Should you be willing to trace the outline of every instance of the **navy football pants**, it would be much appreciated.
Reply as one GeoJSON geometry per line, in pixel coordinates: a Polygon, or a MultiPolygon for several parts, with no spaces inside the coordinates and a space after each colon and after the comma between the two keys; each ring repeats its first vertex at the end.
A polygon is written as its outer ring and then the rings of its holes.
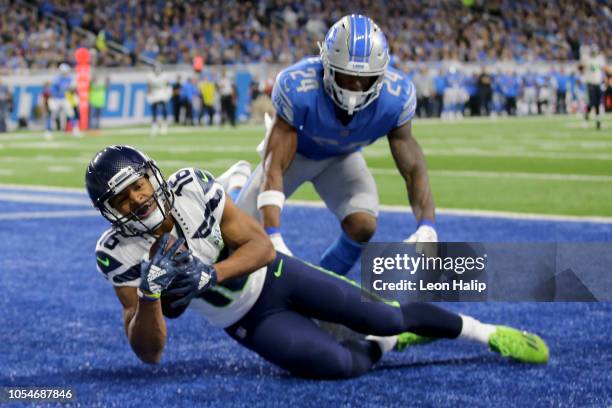
{"type": "Polygon", "coordinates": [[[407,303],[395,306],[386,303],[361,300],[363,293],[358,286],[345,278],[315,267],[300,260],[277,252],[276,260],[269,265],[261,295],[253,307],[240,321],[226,328],[227,333],[242,345],[254,351],[271,362],[299,376],[323,379],[343,379],[361,375],[380,359],[382,353],[376,343],[364,340],[349,340],[341,342],[317,325],[312,319],[342,324],[359,333],[388,336],[408,331],[424,336],[440,338],[456,338],[461,331],[462,321],[460,316],[430,304],[418,303],[407,303]]]}

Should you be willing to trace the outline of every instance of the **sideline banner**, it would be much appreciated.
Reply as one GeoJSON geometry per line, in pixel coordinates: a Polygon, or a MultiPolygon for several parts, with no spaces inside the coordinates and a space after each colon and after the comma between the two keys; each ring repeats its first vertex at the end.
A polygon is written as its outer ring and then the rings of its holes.
{"type": "MultiPolygon", "coordinates": [[[[104,126],[147,124],[151,122],[151,105],[146,102],[147,86],[147,76],[152,70],[135,69],[127,71],[123,69],[106,69],[97,71],[92,66],[90,75],[96,74],[110,80],[107,88],[106,105],[102,112],[101,118],[104,126]]],[[[30,128],[44,128],[43,118],[36,115],[36,110],[42,106],[42,95],[45,84],[50,84],[59,73],[52,70],[3,76],[4,83],[10,86],[13,97],[13,103],[14,109],[9,119],[15,123],[22,117],[28,120],[30,128]]],[[[248,117],[248,108],[250,101],[250,88],[253,77],[251,73],[252,68],[247,67],[243,69],[236,69],[233,74],[238,93],[237,118],[242,121],[248,117]]],[[[168,68],[164,73],[171,84],[180,76],[182,83],[190,76],[198,75],[189,69],[168,68]]],[[[173,112],[169,103],[168,111],[173,112]]],[[[210,67],[213,71],[218,68],[210,67]]]]}

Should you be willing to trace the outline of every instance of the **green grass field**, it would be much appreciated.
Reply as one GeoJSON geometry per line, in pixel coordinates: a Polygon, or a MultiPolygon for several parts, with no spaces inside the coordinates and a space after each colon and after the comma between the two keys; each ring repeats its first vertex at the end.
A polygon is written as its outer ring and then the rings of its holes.
{"type": "MultiPolygon", "coordinates": [[[[511,119],[481,119],[446,122],[434,120],[416,121],[412,131],[425,150],[435,199],[437,207],[583,216],[612,216],[612,130],[612,121],[607,117],[602,131],[582,128],[582,121],[573,116],[563,117],[511,119]]],[[[171,127],[169,135],[150,138],[147,126],[105,130],[96,135],[90,134],[79,140],[57,132],[54,141],[44,141],[41,132],[29,132],[0,135],[0,184],[43,185],[69,187],[82,187],[85,167],[96,151],[110,144],[130,144],[143,150],[155,158],[166,175],[183,166],[197,166],[218,174],[238,159],[244,159],[254,163],[259,159],[254,149],[263,135],[263,127],[245,126],[235,129],[171,127]]],[[[382,204],[407,205],[406,190],[390,156],[386,138],[363,150],[377,182],[382,204]]],[[[310,200],[319,199],[310,185],[299,190],[292,198],[310,200]]]]}

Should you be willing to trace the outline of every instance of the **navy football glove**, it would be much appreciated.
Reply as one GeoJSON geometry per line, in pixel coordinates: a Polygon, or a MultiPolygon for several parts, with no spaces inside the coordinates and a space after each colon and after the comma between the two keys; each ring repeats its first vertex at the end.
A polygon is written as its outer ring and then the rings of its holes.
{"type": "Polygon", "coordinates": [[[164,251],[170,238],[170,234],[164,234],[160,241],[160,244],[152,259],[141,263],[141,281],[139,287],[138,295],[142,298],[153,300],[159,299],[162,291],[166,289],[176,276],[179,271],[178,267],[180,259],[177,259],[185,253],[178,254],[175,258],[175,253],[185,242],[184,238],[179,239],[166,251],[164,251]]]}
{"type": "Polygon", "coordinates": [[[207,265],[198,258],[188,253],[182,253],[177,256],[175,260],[178,265],[178,273],[172,286],[166,292],[167,295],[176,299],[170,305],[175,308],[187,305],[194,298],[200,295],[217,282],[217,272],[213,265],[207,265]]]}

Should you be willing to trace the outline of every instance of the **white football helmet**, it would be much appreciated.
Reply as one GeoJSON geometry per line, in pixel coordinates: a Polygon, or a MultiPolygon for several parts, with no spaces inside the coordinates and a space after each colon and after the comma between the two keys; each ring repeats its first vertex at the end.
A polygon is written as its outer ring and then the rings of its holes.
{"type": "Polygon", "coordinates": [[[387,41],[381,29],[367,16],[351,14],[343,17],[331,27],[326,35],[325,42],[319,44],[321,58],[324,69],[324,86],[326,91],[338,106],[352,115],[356,111],[365,108],[379,96],[383,83],[383,79],[390,59],[387,41]],[[335,76],[336,72],[354,76],[376,76],[376,80],[368,90],[359,92],[347,90],[337,84],[335,76]]]}

